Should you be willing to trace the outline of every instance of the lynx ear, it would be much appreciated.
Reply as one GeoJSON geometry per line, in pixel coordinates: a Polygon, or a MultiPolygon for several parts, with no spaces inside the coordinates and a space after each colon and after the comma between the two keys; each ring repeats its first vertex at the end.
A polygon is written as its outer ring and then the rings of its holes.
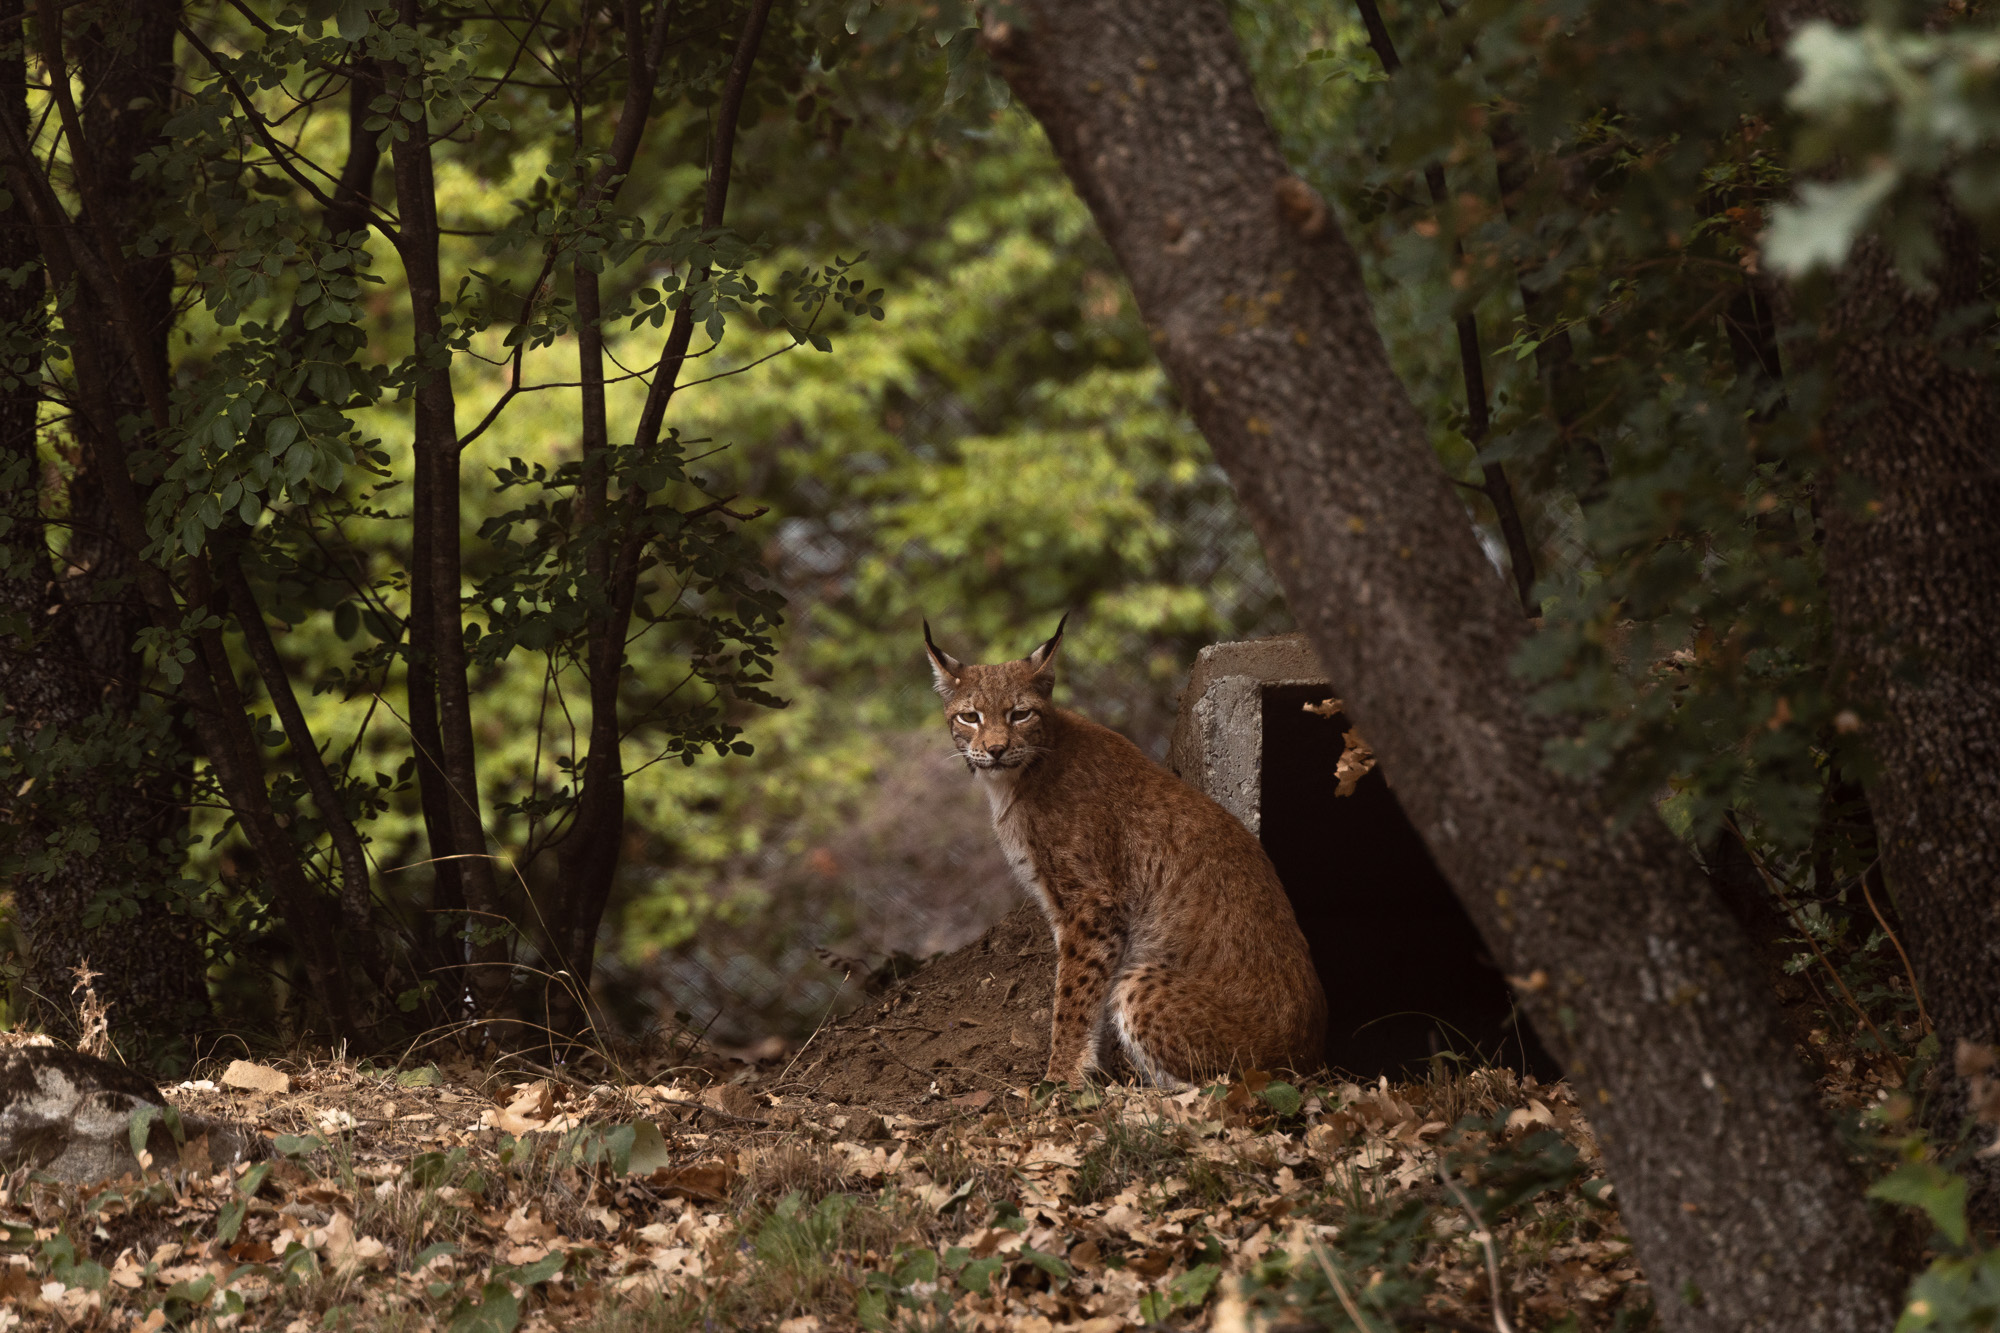
{"type": "Polygon", "coordinates": [[[965,668],[961,662],[937,648],[932,639],[930,628],[926,619],[923,624],[925,647],[934,675],[934,687],[939,694],[948,698],[956,691],[965,668]]]}
{"type": "Polygon", "coordinates": [[[1051,665],[1060,645],[1067,620],[1067,612],[1061,620],[1055,633],[1051,638],[1031,653],[1025,660],[1034,669],[1038,681],[1052,688],[1054,679],[1051,665]]]}

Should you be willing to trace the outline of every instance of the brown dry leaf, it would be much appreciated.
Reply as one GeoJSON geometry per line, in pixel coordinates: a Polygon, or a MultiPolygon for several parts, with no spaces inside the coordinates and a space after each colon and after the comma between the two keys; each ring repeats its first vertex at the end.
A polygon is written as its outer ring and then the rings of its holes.
{"type": "Polygon", "coordinates": [[[758,1119],[760,1107],[751,1094],[738,1083],[721,1083],[705,1088],[699,1096],[703,1105],[725,1114],[743,1119],[758,1119]]]}
{"type": "Polygon", "coordinates": [[[502,1229],[509,1240],[518,1245],[553,1239],[557,1234],[557,1228],[544,1219],[538,1207],[531,1210],[526,1204],[514,1209],[502,1224],[502,1229]]]}
{"type": "Polygon", "coordinates": [[[517,1090],[517,1096],[504,1108],[510,1113],[525,1119],[545,1121],[553,1115],[555,1098],[552,1084],[547,1080],[538,1080],[517,1090]]]}
{"type": "Polygon", "coordinates": [[[110,1271],[109,1278],[112,1283],[128,1289],[136,1289],[143,1284],[142,1266],[136,1259],[132,1251],[128,1248],[119,1255],[110,1271]]]}
{"type": "Polygon", "coordinates": [[[1336,767],[1337,786],[1335,796],[1342,797],[1352,795],[1361,779],[1376,766],[1376,759],[1372,748],[1355,728],[1343,733],[1344,748],[1336,767]]]}
{"type": "Polygon", "coordinates": [[[220,1080],[223,1086],[273,1095],[286,1095],[291,1089],[290,1076],[272,1067],[239,1059],[231,1062],[220,1080]]]}
{"type": "Polygon", "coordinates": [[[668,1191],[701,1201],[720,1203],[726,1201],[738,1173],[725,1162],[707,1162],[676,1168],[665,1168],[653,1174],[649,1182],[668,1191]]]}
{"type": "Polygon", "coordinates": [[[385,1268],[391,1259],[385,1245],[375,1238],[356,1234],[351,1217],[346,1212],[335,1212],[326,1227],[313,1229],[303,1241],[307,1248],[322,1251],[341,1276],[347,1276],[363,1267],[385,1268]]]}
{"type": "Polygon", "coordinates": [[[546,1129],[554,1113],[554,1096],[548,1081],[541,1080],[518,1089],[515,1098],[503,1108],[488,1109],[482,1112],[479,1124],[516,1137],[546,1129]]]}

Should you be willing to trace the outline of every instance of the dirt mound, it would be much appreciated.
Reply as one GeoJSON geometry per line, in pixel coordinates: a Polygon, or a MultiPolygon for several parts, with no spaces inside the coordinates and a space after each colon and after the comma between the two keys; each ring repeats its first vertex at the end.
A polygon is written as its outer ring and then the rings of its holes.
{"type": "Polygon", "coordinates": [[[860,1009],[818,1034],[793,1062],[790,1077],[767,1088],[780,1093],[803,1092],[834,1101],[889,1110],[986,1091],[999,1096],[1039,1080],[1047,1064],[1055,966],[1054,950],[1047,922],[1035,905],[1025,901],[973,943],[937,959],[898,984],[878,1002],[860,1009]]]}

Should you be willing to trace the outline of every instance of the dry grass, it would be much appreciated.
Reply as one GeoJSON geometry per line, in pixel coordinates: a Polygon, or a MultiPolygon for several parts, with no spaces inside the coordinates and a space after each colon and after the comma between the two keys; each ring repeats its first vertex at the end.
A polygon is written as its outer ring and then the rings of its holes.
{"type": "Polygon", "coordinates": [[[683,1104],[705,1096],[695,1085],[565,1086],[496,1069],[375,1071],[324,1057],[289,1061],[290,1091],[258,1095],[196,1082],[171,1091],[184,1109],[252,1121],[274,1144],[272,1161],[234,1173],[192,1171],[83,1191],[15,1177],[0,1196],[12,1243],[0,1290],[22,1327],[307,1329],[838,1330],[862,1328],[1120,1332],[1149,1324],[1200,1325],[1218,1294],[1253,1328],[1303,1320],[1331,1324],[1308,1257],[1315,1244],[1348,1273],[1384,1328],[1417,1310],[1474,1322],[1490,1318],[1482,1257],[1466,1218],[1437,1182],[1450,1115],[1484,1117],[1470,1149],[1509,1161],[1558,1147],[1578,1160],[1558,1186],[1494,1222],[1515,1304],[1540,1328],[1572,1314],[1581,1330],[1629,1324],[1646,1300],[1613,1211],[1580,1188],[1596,1176],[1594,1143],[1566,1093],[1489,1070],[1404,1085],[1293,1090],[1259,1081],[1175,1096],[1124,1089],[1041,1099],[1025,1088],[927,1121],[764,1094],[727,1120],[683,1104]]]}

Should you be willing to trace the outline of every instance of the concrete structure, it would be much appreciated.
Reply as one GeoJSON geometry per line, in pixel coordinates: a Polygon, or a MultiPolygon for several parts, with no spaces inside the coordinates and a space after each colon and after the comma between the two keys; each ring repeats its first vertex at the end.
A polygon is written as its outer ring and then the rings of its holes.
{"type": "Polygon", "coordinates": [[[1181,695],[1167,758],[1168,768],[1221,804],[1255,833],[1260,832],[1262,800],[1261,775],[1265,694],[1274,687],[1327,689],[1326,674],[1302,634],[1294,634],[1249,641],[1217,643],[1201,650],[1181,695]]]}
{"type": "Polygon", "coordinates": [[[1224,806],[1257,835],[1279,874],[1313,954],[1329,1003],[1328,1063],[1363,1076],[1404,1074],[1445,1050],[1554,1077],[1556,1068],[1530,1029],[1517,1021],[1510,992],[1467,915],[1402,809],[1381,768],[1369,773],[1347,797],[1336,796],[1336,768],[1351,720],[1306,712],[1304,706],[1339,695],[1302,636],[1213,645],[1201,652],[1182,694],[1169,749],[1168,767],[1224,806]]]}

